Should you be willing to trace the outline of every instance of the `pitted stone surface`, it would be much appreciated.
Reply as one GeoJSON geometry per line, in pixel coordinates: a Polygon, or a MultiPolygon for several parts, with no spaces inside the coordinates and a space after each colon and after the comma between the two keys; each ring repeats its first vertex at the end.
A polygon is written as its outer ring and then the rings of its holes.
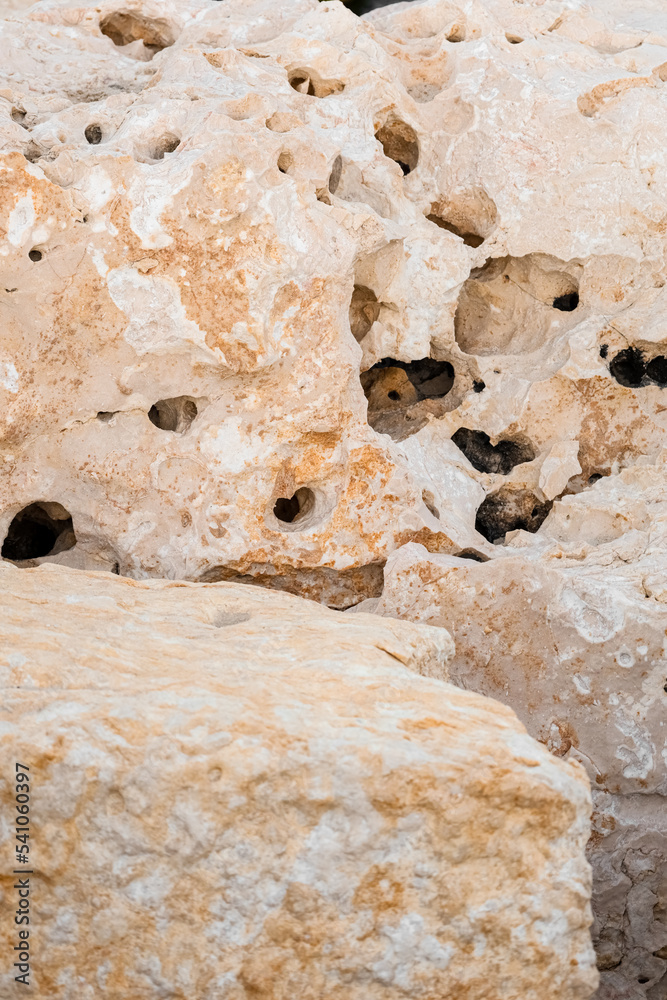
{"type": "Polygon", "coordinates": [[[666,476],[664,458],[658,465],[637,465],[555,505],[537,536],[519,531],[486,562],[428,553],[421,545],[406,545],[391,558],[386,567],[384,593],[379,601],[365,601],[360,608],[449,628],[457,648],[450,675],[454,683],[512,704],[529,731],[559,757],[578,760],[586,767],[593,789],[593,834],[588,848],[594,874],[595,941],[602,978],[601,998],[662,997],[667,980],[667,922],[664,902],[667,883],[667,645],[667,576],[665,572],[666,476]]]}
{"type": "Polygon", "coordinates": [[[96,5],[44,0],[27,14],[0,22],[0,309],[0,533],[3,556],[25,567],[48,561],[140,579],[237,580],[299,593],[336,608],[377,607],[383,613],[449,625],[457,643],[454,678],[504,699],[554,752],[586,759],[596,790],[596,931],[605,1000],[663,1000],[667,986],[664,804],[667,694],[661,691],[665,544],[662,538],[667,371],[665,287],[667,11],[662,0],[530,0],[410,0],[358,17],[335,0],[104,0],[96,5]]]}

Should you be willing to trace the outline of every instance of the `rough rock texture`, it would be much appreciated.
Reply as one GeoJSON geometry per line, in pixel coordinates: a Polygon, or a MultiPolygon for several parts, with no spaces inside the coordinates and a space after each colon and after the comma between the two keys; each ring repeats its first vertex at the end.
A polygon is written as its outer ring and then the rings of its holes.
{"type": "Polygon", "coordinates": [[[665,527],[667,523],[667,469],[662,465],[636,466],[556,505],[536,538],[519,531],[492,561],[479,562],[427,552],[421,545],[406,545],[387,563],[385,591],[375,611],[448,627],[457,646],[450,677],[455,684],[496,697],[513,706],[530,731],[557,756],[580,761],[586,767],[593,787],[594,815],[589,854],[594,872],[595,941],[603,976],[600,998],[622,998],[646,995],[661,1000],[667,995],[667,810],[667,573],[665,569],[665,527]]]}
{"type": "MultiPolygon", "coordinates": [[[[590,869],[584,858],[591,803],[585,773],[577,763],[558,761],[527,735],[509,708],[442,682],[453,646],[446,631],[363,615],[349,619],[293,597],[230,584],[141,583],[51,567],[25,571],[0,568],[3,617],[0,627],[2,814],[12,808],[14,760],[30,765],[33,788],[34,933],[40,940],[31,995],[57,1000],[177,997],[290,1000],[464,996],[473,1000],[572,1000],[590,997],[598,979],[589,934],[590,869]]],[[[3,857],[12,850],[13,828],[0,834],[3,857]]],[[[12,898],[12,876],[2,879],[6,897],[12,898]]],[[[4,996],[13,986],[3,968],[4,996]]]]}
{"type": "Polygon", "coordinates": [[[358,17],[335,0],[104,0],[96,5],[44,0],[27,15],[0,22],[0,306],[0,534],[3,557],[26,567],[43,560],[139,578],[246,581],[299,593],[342,610],[371,600],[381,613],[447,624],[456,638],[455,680],[502,697],[555,753],[584,760],[596,787],[595,883],[596,933],[605,1000],[667,996],[666,743],[664,460],[666,440],[667,10],[663,0],[414,0],[358,17]]]}

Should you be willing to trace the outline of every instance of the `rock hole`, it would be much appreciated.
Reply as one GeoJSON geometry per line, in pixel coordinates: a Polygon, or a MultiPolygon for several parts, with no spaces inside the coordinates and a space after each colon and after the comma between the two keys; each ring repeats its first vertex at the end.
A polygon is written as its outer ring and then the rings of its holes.
{"type": "Polygon", "coordinates": [[[641,386],[646,374],[646,365],[642,352],[633,346],[617,353],[610,363],[609,369],[612,376],[620,385],[632,388],[637,388],[641,386]]]}
{"type": "Polygon", "coordinates": [[[11,112],[11,117],[14,122],[18,124],[27,129],[27,127],[24,123],[26,117],[26,113],[24,110],[14,107],[11,112]]]}
{"type": "Polygon", "coordinates": [[[492,445],[489,436],[484,432],[462,427],[453,435],[451,440],[463,453],[477,471],[486,473],[506,475],[516,466],[533,460],[535,456],[535,451],[530,443],[513,441],[508,439],[500,440],[496,445],[492,445]]]}
{"type": "Polygon", "coordinates": [[[303,521],[314,510],[315,502],[315,496],[312,490],[306,487],[300,487],[292,497],[288,498],[278,498],[273,509],[273,513],[278,520],[284,523],[293,524],[303,521]]]}
{"type": "Polygon", "coordinates": [[[606,359],[608,355],[608,345],[606,344],[602,344],[604,345],[601,345],[599,353],[601,358],[606,359]]]}
{"type": "Polygon", "coordinates": [[[491,542],[504,538],[507,532],[520,529],[533,533],[537,532],[551,509],[553,501],[542,502],[530,490],[516,490],[509,487],[502,487],[501,489],[487,496],[478,510],[475,524],[476,530],[491,542]]]}
{"type": "Polygon", "coordinates": [[[93,145],[100,144],[102,140],[102,130],[100,124],[90,124],[85,130],[85,137],[88,143],[93,145]]]}
{"type": "Polygon", "coordinates": [[[151,407],[148,413],[149,420],[161,430],[182,433],[188,429],[196,417],[198,412],[196,401],[187,395],[159,400],[151,407]]]}
{"type": "MultiPolygon", "coordinates": [[[[299,93],[307,93],[311,85],[308,74],[304,75],[297,71],[289,77],[290,86],[299,93]]],[[[311,96],[314,96],[314,88],[313,88],[311,96]]]]}
{"type": "Polygon", "coordinates": [[[463,26],[457,24],[452,27],[446,37],[449,42],[454,43],[464,42],[466,34],[465,29],[463,26]]]}
{"type": "Polygon", "coordinates": [[[383,395],[392,400],[413,403],[423,399],[438,399],[447,395],[451,389],[454,382],[455,374],[453,366],[448,362],[426,358],[410,362],[403,362],[388,358],[382,360],[361,375],[361,381],[370,405],[377,401],[378,395],[383,395]]]}
{"type": "Polygon", "coordinates": [[[324,79],[311,70],[301,68],[291,71],[288,75],[290,85],[296,92],[319,98],[323,98],[340,93],[344,90],[345,85],[342,81],[335,79],[324,79]]]}
{"type": "Polygon", "coordinates": [[[663,386],[667,386],[667,358],[661,355],[654,358],[646,364],[646,373],[647,377],[659,385],[663,386]]]}
{"type": "Polygon", "coordinates": [[[481,393],[486,387],[485,381],[479,380],[475,380],[473,383],[473,391],[476,393],[481,393]]]}
{"type": "Polygon", "coordinates": [[[422,490],[422,500],[429,511],[436,519],[440,519],[440,513],[438,509],[435,505],[435,498],[432,492],[427,490],[422,490]]]}
{"type": "Polygon", "coordinates": [[[523,37],[509,33],[505,34],[506,39],[509,43],[514,45],[523,42],[523,37]]]}
{"type": "Polygon", "coordinates": [[[578,292],[575,291],[556,296],[553,301],[553,307],[561,311],[568,312],[574,311],[579,304],[579,296],[578,292]]]}
{"type": "Polygon", "coordinates": [[[650,977],[649,977],[642,976],[638,977],[637,982],[640,984],[645,984],[649,982],[650,981],[650,977]]]}
{"type": "Polygon", "coordinates": [[[334,161],[328,182],[328,188],[330,193],[334,194],[339,185],[342,173],[343,161],[341,156],[339,154],[334,161]]]}
{"type": "Polygon", "coordinates": [[[350,304],[349,317],[351,331],[357,342],[361,342],[370,330],[374,322],[378,319],[381,306],[374,292],[368,287],[355,284],[350,304]]]}
{"type": "Polygon", "coordinates": [[[104,423],[108,423],[115,415],[115,411],[99,411],[96,415],[96,419],[104,423]]]}
{"type": "Polygon", "coordinates": [[[43,252],[38,249],[34,248],[30,250],[28,255],[30,260],[34,262],[38,262],[42,260],[43,256],[43,252]]]}
{"type": "Polygon", "coordinates": [[[100,22],[100,30],[102,34],[110,38],[116,46],[124,46],[136,41],[141,40],[149,51],[153,54],[174,44],[175,36],[169,23],[165,19],[148,17],[134,11],[117,11],[102,18],[100,22]]]}
{"type": "Polygon", "coordinates": [[[265,125],[270,130],[279,133],[285,133],[299,127],[303,124],[299,118],[292,114],[285,112],[280,112],[276,111],[266,120],[265,125]]]}
{"type": "Polygon", "coordinates": [[[577,320],[566,316],[578,302],[578,281],[565,267],[577,273],[578,264],[571,265],[546,255],[533,254],[522,257],[489,258],[482,267],[474,269],[462,287],[455,315],[455,334],[457,342],[465,353],[475,355],[524,355],[544,350],[577,320]],[[554,304],[557,309],[555,319],[554,304]]]}
{"type": "Polygon", "coordinates": [[[279,156],[277,163],[279,171],[284,174],[287,174],[293,165],[293,158],[291,153],[287,151],[282,151],[279,156]]]}
{"type": "Polygon", "coordinates": [[[470,560],[482,563],[490,560],[489,557],[481,553],[477,550],[473,548],[466,548],[455,554],[456,557],[470,560]]]}
{"type": "Polygon", "coordinates": [[[603,477],[603,474],[599,473],[594,473],[589,476],[588,481],[588,485],[592,485],[603,477]]]}
{"type": "Polygon", "coordinates": [[[241,612],[234,613],[232,612],[219,612],[214,618],[212,623],[213,627],[220,628],[227,627],[247,622],[251,617],[251,613],[241,612]]]}
{"type": "Polygon", "coordinates": [[[181,138],[171,133],[167,133],[160,138],[151,151],[151,155],[154,160],[162,160],[166,154],[172,153],[180,146],[181,138]]]}
{"type": "Polygon", "coordinates": [[[463,231],[456,225],[441,218],[437,215],[432,213],[427,216],[427,220],[452,233],[463,240],[465,245],[475,248],[479,247],[484,241],[484,237],[478,234],[463,231]]]}
{"type": "Polygon", "coordinates": [[[410,173],[417,167],[419,159],[419,145],[416,132],[410,125],[396,117],[391,117],[376,131],[375,138],[381,143],[385,155],[399,165],[404,175],[410,173]]]}
{"type": "Polygon", "coordinates": [[[19,562],[56,554],[71,548],[76,544],[72,518],[68,511],[58,503],[40,501],[31,504],[21,510],[12,520],[2,546],[1,554],[4,559],[19,562]]]}
{"type": "Polygon", "coordinates": [[[23,155],[28,162],[34,163],[38,162],[42,155],[42,149],[38,144],[31,140],[25,150],[23,155]]]}

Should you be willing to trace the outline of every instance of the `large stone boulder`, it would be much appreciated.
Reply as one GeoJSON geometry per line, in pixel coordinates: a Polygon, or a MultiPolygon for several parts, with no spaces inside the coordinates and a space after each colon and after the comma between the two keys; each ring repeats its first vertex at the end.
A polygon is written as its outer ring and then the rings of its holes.
{"type": "MultiPolygon", "coordinates": [[[[444,630],[362,615],[350,619],[297,598],[237,585],[142,583],[52,567],[24,571],[0,568],[3,615],[0,625],[0,743],[3,816],[14,813],[15,761],[29,767],[32,827],[29,853],[33,996],[50,1000],[156,1000],[165,996],[232,1000],[334,1000],[465,997],[475,1000],[586,1000],[598,979],[590,939],[590,869],[584,857],[591,809],[587,778],[579,763],[560,761],[528,736],[509,708],[444,682],[453,644],[444,630]]],[[[5,919],[1,931],[4,955],[11,955],[18,929],[5,919]]],[[[0,843],[8,867],[15,849],[14,829],[5,826],[0,843]]],[[[5,909],[14,910],[16,875],[3,878],[5,909]]],[[[15,995],[7,962],[2,969],[2,996],[15,995]]]]}

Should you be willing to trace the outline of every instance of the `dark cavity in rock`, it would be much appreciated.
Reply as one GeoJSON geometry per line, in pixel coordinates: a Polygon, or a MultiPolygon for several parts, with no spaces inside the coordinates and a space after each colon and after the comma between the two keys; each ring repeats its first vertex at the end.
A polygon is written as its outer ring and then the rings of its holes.
{"type": "Polygon", "coordinates": [[[489,436],[484,432],[462,427],[452,436],[452,440],[479,472],[507,475],[516,466],[523,463],[532,461],[536,455],[531,443],[508,440],[500,440],[496,445],[492,445],[489,436]]]}
{"type": "Polygon", "coordinates": [[[579,303],[579,293],[575,291],[556,296],[553,301],[553,307],[558,310],[568,312],[574,311],[577,307],[579,303]]]}
{"type": "Polygon", "coordinates": [[[540,501],[530,490],[515,490],[510,487],[502,487],[501,489],[487,496],[478,510],[475,527],[488,541],[493,542],[504,537],[507,532],[520,529],[533,533],[537,532],[553,506],[553,501],[540,501]]]}
{"type": "Polygon", "coordinates": [[[2,546],[1,554],[3,558],[13,561],[21,561],[35,559],[49,555],[53,555],[71,548],[77,543],[71,515],[61,504],[49,502],[34,502],[21,510],[12,520],[2,546]]]}

